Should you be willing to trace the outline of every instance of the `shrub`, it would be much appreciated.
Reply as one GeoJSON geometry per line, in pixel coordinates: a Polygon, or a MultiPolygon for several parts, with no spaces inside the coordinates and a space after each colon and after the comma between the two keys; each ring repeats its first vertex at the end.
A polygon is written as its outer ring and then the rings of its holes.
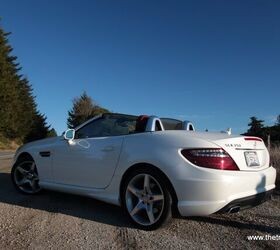
{"type": "Polygon", "coordinates": [[[275,146],[270,149],[270,157],[271,165],[276,168],[277,172],[277,177],[276,181],[277,189],[280,189],[280,146],[275,146]]]}

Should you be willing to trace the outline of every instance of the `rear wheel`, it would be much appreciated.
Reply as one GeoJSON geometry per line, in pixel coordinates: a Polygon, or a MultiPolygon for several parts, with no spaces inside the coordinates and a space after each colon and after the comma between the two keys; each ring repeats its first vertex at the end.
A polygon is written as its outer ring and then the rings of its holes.
{"type": "Polygon", "coordinates": [[[134,223],[139,227],[146,230],[152,230],[157,228],[161,226],[169,221],[171,217],[171,205],[172,201],[171,196],[167,188],[164,184],[164,180],[162,176],[156,171],[150,169],[148,170],[137,170],[131,173],[127,178],[125,182],[122,196],[124,207],[128,215],[132,221],[134,223]]]}
{"type": "Polygon", "coordinates": [[[18,160],[14,165],[11,172],[12,181],[14,184],[17,190],[23,193],[28,194],[35,194],[41,191],[41,189],[39,185],[39,179],[38,174],[35,163],[33,159],[21,159],[23,160],[18,160]]]}

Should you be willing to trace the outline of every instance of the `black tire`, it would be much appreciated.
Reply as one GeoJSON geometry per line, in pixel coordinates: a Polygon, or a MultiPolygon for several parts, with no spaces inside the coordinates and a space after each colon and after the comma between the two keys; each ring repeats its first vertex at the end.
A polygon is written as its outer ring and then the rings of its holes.
{"type": "MultiPolygon", "coordinates": [[[[31,158],[33,157],[22,157],[17,160],[13,166],[11,172],[11,176],[12,182],[17,191],[18,191],[23,194],[32,195],[33,195],[37,194],[41,192],[41,189],[38,182],[39,182],[39,178],[37,181],[36,179],[36,189],[33,190],[31,186],[29,191],[27,187],[25,188],[20,187],[17,182],[17,175],[19,174],[17,170],[20,167],[22,167],[25,171],[30,172],[29,174],[31,174],[31,171],[32,170],[28,169],[28,165],[32,164],[33,162],[34,166],[34,170],[32,172],[38,179],[38,173],[34,160],[31,158]]],[[[27,182],[26,187],[28,184],[27,182]]]]}
{"type": "Polygon", "coordinates": [[[166,177],[159,171],[153,168],[149,167],[142,167],[144,168],[137,169],[128,174],[125,179],[121,191],[121,197],[122,205],[127,215],[130,219],[134,225],[141,229],[146,230],[154,230],[167,225],[170,221],[172,217],[172,197],[168,189],[168,185],[166,185],[166,177]],[[155,222],[149,225],[143,225],[142,223],[138,223],[131,215],[128,209],[127,198],[127,192],[128,186],[134,178],[140,177],[143,175],[148,175],[152,177],[152,181],[156,181],[160,186],[164,198],[164,202],[162,206],[162,211],[161,213],[155,222]]]}

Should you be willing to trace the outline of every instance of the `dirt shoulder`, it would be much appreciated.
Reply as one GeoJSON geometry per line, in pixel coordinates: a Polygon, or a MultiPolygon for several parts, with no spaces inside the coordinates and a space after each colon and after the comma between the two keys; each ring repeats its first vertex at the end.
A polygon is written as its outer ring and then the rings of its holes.
{"type": "Polygon", "coordinates": [[[267,235],[271,236],[280,235],[279,223],[280,219],[280,195],[274,195],[273,199],[255,208],[231,215],[217,215],[199,218],[174,219],[167,227],[151,232],[147,232],[136,229],[130,223],[120,208],[91,199],[57,192],[45,191],[41,195],[29,196],[20,194],[13,188],[10,178],[10,170],[11,160],[0,160],[0,249],[199,249],[222,248],[247,249],[251,248],[258,249],[280,249],[280,240],[249,241],[247,237],[253,235],[263,236],[267,235]]]}

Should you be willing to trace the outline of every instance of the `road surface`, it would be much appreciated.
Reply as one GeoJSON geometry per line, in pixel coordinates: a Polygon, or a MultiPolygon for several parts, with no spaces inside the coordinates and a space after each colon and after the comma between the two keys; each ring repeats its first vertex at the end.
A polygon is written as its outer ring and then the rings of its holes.
{"type": "Polygon", "coordinates": [[[272,200],[253,209],[230,215],[217,215],[201,218],[175,219],[166,227],[156,231],[148,232],[136,229],[128,220],[120,208],[88,198],[55,192],[45,191],[41,194],[31,196],[19,194],[11,184],[10,175],[11,159],[1,159],[0,164],[0,249],[84,249],[226,249],[230,248],[237,249],[280,249],[280,240],[249,241],[247,237],[252,235],[269,236],[280,236],[280,195],[275,195],[272,200]]]}
{"type": "Polygon", "coordinates": [[[0,151],[0,160],[9,159],[11,159],[14,155],[14,151],[0,151]]]}

